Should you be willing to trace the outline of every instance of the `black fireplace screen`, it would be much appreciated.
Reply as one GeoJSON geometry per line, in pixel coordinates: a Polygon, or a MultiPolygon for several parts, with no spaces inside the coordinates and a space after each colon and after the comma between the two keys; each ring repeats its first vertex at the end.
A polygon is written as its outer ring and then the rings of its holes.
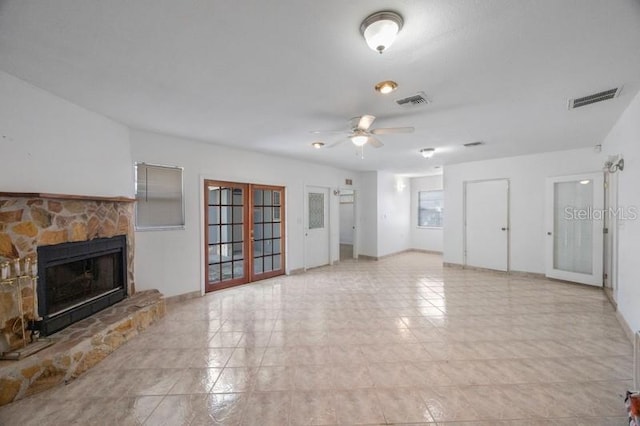
{"type": "Polygon", "coordinates": [[[38,286],[38,307],[42,322],[40,328],[43,335],[49,335],[93,314],[123,299],[126,295],[127,283],[126,258],[126,236],[119,236],[110,238],[38,247],[38,268],[40,275],[38,286]]]}
{"type": "Polygon", "coordinates": [[[93,299],[121,286],[121,281],[117,279],[119,266],[118,259],[118,253],[112,253],[50,267],[46,269],[46,285],[47,314],[52,315],[86,301],[93,299]]]}

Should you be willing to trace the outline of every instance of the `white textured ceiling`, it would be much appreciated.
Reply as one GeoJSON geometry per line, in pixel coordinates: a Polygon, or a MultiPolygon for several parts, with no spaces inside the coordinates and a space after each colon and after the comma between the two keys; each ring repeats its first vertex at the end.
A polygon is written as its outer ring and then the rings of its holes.
{"type": "MultiPolygon", "coordinates": [[[[590,146],[599,144],[640,87],[640,2],[636,0],[349,0],[179,0],[0,0],[0,69],[80,105],[131,126],[211,142],[305,159],[357,170],[384,170],[412,174],[429,174],[431,165],[590,146]],[[350,142],[331,149],[314,150],[310,144],[318,139],[310,130],[347,128],[347,119],[364,114],[377,115],[376,126],[415,126],[415,134],[383,135],[384,148],[365,148],[365,158],[360,160],[350,142]],[[405,17],[405,25],[394,45],[383,56],[369,50],[359,33],[359,24],[369,13],[386,9],[396,10],[405,17]],[[621,97],[569,112],[566,100],[624,84],[621,97]],[[407,111],[397,106],[393,100],[424,91],[433,103],[407,111]],[[383,97],[373,91],[374,84],[390,78],[401,85],[395,93],[383,97]],[[435,147],[438,153],[429,161],[417,155],[422,147],[435,147]],[[462,143],[483,140],[487,145],[473,149],[461,148],[462,143]]],[[[337,135],[319,138],[330,144],[338,139],[337,135]]]]}

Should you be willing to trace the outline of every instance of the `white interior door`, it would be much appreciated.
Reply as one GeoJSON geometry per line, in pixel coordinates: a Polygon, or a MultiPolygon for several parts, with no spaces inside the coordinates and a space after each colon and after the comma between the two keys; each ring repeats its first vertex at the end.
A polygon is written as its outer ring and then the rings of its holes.
{"type": "Polygon", "coordinates": [[[305,268],[311,268],[330,264],[329,249],[329,188],[316,187],[308,186],[306,193],[305,238],[305,268]]]}
{"type": "Polygon", "coordinates": [[[604,193],[602,172],[551,178],[547,178],[547,212],[546,216],[547,234],[547,246],[546,273],[548,277],[597,286],[601,286],[603,278],[603,241],[604,193]]]}
{"type": "Polygon", "coordinates": [[[503,271],[507,271],[509,267],[508,249],[509,243],[509,181],[505,179],[470,182],[465,182],[465,265],[503,271]]]}

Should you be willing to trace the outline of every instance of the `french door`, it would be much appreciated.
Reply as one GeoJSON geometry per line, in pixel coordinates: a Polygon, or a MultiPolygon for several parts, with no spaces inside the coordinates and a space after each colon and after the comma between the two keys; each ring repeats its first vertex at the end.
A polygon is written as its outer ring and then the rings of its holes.
{"type": "Polygon", "coordinates": [[[279,187],[207,180],[204,185],[205,195],[205,275],[206,279],[205,288],[207,292],[284,274],[284,187],[279,187]]]}

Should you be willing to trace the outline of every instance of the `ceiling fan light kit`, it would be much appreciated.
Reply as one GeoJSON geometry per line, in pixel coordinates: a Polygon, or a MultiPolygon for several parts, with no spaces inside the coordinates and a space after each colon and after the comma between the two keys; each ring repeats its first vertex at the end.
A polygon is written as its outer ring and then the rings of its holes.
{"type": "Polygon", "coordinates": [[[398,84],[394,81],[390,80],[386,80],[379,83],[374,86],[376,87],[374,87],[376,91],[382,94],[388,94],[396,90],[398,86],[398,84]]]}
{"type": "Polygon", "coordinates": [[[366,144],[368,140],[368,137],[364,132],[356,131],[350,138],[354,145],[360,147],[366,144]]]}
{"type": "Polygon", "coordinates": [[[360,27],[360,31],[369,47],[373,50],[381,54],[392,45],[397,35],[403,26],[403,20],[402,16],[395,12],[391,11],[379,11],[368,16],[362,23],[360,27]]]}
{"type": "Polygon", "coordinates": [[[435,149],[433,148],[424,148],[419,151],[421,155],[425,158],[429,159],[430,158],[434,155],[435,151],[435,149]]]}

